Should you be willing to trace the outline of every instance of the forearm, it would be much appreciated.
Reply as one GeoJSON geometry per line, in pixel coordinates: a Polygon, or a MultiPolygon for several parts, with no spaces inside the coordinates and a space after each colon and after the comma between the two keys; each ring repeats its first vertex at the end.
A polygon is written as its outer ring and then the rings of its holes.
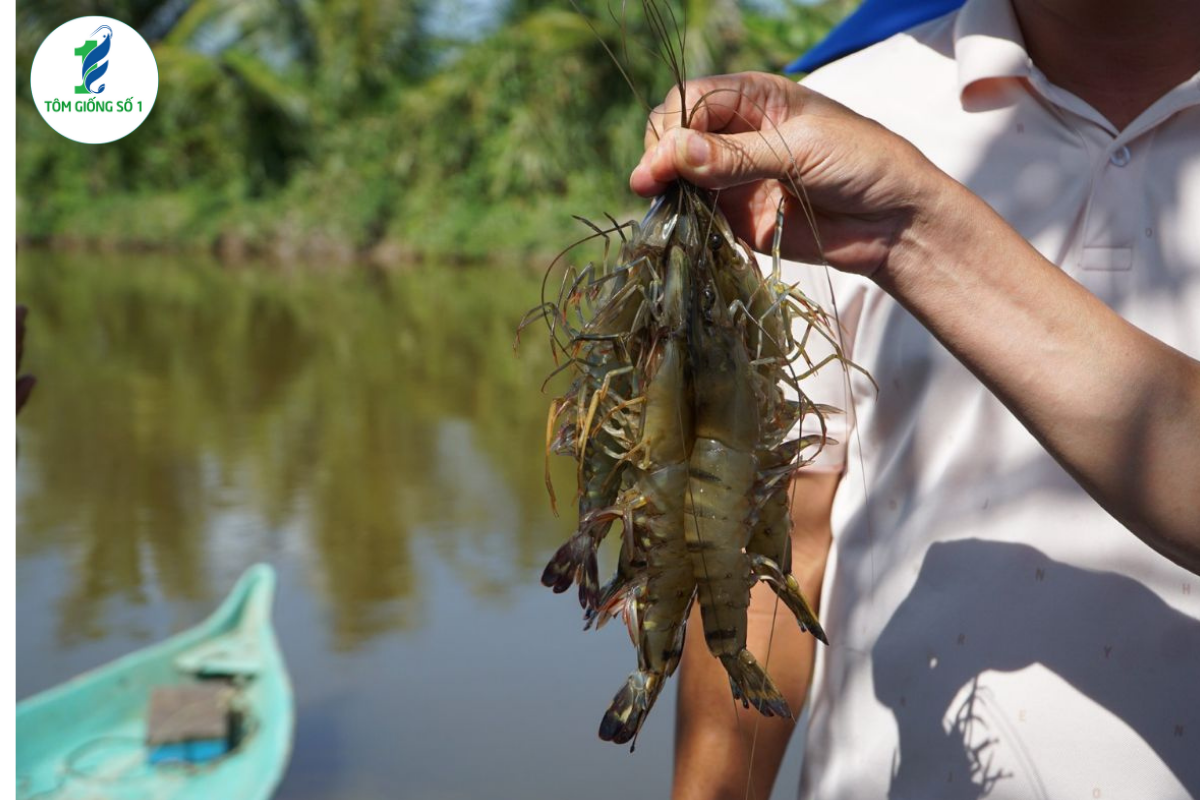
{"type": "Polygon", "coordinates": [[[981,200],[941,173],[932,176],[912,225],[873,278],[911,312],[995,393],[1066,469],[1109,512],[1155,549],[1196,573],[1200,567],[1200,363],[1132,326],[1037,252],[981,200]]]}

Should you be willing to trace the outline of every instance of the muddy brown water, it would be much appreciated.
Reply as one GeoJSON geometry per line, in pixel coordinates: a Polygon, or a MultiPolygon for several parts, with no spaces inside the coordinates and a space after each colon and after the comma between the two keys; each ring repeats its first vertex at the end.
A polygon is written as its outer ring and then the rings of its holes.
{"type": "MultiPolygon", "coordinates": [[[[490,268],[422,269],[392,274],[361,268],[331,274],[254,266],[230,270],[203,259],[23,251],[18,258],[18,300],[31,308],[25,366],[40,381],[18,423],[16,693],[20,699],[189,626],[208,614],[249,563],[270,562],[280,574],[274,621],[296,693],[295,750],[278,798],[571,798],[666,797],[669,788],[674,692],[664,693],[632,755],[595,737],[600,716],[635,661],[630,643],[618,625],[585,635],[573,596],[555,596],[537,582],[543,563],[570,529],[570,470],[554,465],[565,516],[553,517],[542,482],[546,397],[538,389],[549,367],[542,339],[528,338],[519,359],[510,349],[516,320],[538,298],[537,278],[490,268]]],[[[794,797],[797,763],[793,752],[774,797],[794,797]]]]}

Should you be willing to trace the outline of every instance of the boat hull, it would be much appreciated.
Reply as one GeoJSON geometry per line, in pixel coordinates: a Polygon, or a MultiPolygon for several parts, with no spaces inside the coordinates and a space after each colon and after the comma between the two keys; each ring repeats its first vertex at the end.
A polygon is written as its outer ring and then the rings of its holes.
{"type": "Polygon", "coordinates": [[[290,757],[294,725],[294,706],[291,686],[270,620],[276,577],[268,565],[249,568],[220,607],[205,621],[164,641],[128,655],[17,704],[16,749],[17,797],[23,800],[60,800],[66,798],[105,798],[109,800],[265,800],[273,795],[290,757]],[[153,688],[214,679],[236,686],[237,704],[245,716],[244,734],[230,754],[203,765],[165,764],[150,766],[146,743],[146,713],[153,688]]]}

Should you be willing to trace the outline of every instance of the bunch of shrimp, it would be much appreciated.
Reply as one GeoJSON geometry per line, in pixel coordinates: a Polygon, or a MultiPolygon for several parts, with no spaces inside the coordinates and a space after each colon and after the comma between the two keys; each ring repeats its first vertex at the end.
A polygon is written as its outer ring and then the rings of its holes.
{"type": "Polygon", "coordinates": [[[801,389],[801,380],[824,364],[809,361],[805,346],[814,333],[828,341],[841,359],[828,317],[799,291],[781,282],[778,262],[765,277],[745,244],[734,237],[711,192],[680,182],[656,200],[643,222],[592,230],[605,238],[605,258],[578,271],[569,267],[558,296],[533,309],[522,324],[545,319],[555,355],[574,376],[568,391],[550,405],[546,451],[572,457],[577,463],[578,527],[545,567],[542,583],[561,593],[576,583],[588,628],[621,615],[637,650],[637,666],[617,693],[601,722],[600,738],[621,744],[634,740],[665,683],[678,666],[691,604],[699,602],[707,647],[727,671],[734,697],[767,716],[792,716],[782,694],[746,646],[750,588],[759,580],[769,584],[800,625],[824,643],[828,640],[791,571],[788,487],[791,475],[813,457],[825,441],[824,435],[794,435],[804,417],[814,415],[821,431],[830,408],[810,403],[801,389]],[[621,529],[621,546],[615,576],[600,586],[596,550],[613,527],[621,529]],[[607,240],[620,236],[619,252],[613,259],[607,240]]]}

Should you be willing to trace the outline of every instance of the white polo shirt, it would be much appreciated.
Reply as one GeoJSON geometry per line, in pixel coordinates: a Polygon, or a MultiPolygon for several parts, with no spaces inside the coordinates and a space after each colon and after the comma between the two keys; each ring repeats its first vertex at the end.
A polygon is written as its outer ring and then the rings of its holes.
{"type": "MultiPolygon", "coordinates": [[[[1151,551],[1092,501],[1006,409],[909,314],[868,280],[832,274],[848,354],[873,374],[880,388],[851,373],[852,403],[836,370],[826,370],[809,391],[854,413],[830,420],[834,436],[846,444],[823,453],[823,462],[845,470],[833,511],[834,544],[822,596],[822,620],[833,644],[819,649],[800,796],[813,799],[990,798],[997,800],[1200,797],[1200,579],[1151,551]]],[[[1135,325],[1192,357],[1200,357],[1200,75],[1178,86],[1121,132],[1079,98],[1049,83],[1029,59],[1007,0],[970,0],[962,9],[817,71],[805,83],[896,131],[990,204],[1045,255],[1135,325]]],[[[787,273],[828,304],[825,272],[790,264],[787,273]]],[[[1118,455],[1136,480],[1141,456],[1135,448],[1118,455]]],[[[1200,485],[1193,499],[1200,515],[1200,485]]]]}

